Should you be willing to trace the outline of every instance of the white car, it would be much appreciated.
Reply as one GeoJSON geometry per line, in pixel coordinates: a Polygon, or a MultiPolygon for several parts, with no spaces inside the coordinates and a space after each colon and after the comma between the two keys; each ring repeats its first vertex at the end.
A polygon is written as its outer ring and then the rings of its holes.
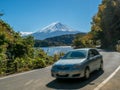
{"type": "Polygon", "coordinates": [[[85,77],[87,80],[90,76],[90,73],[96,70],[103,70],[103,59],[101,54],[100,56],[100,54],[96,49],[90,48],[84,48],[82,49],[77,49],[70,51],[66,54],[52,66],[51,73],[52,77],[59,78],[78,78],[85,77]]]}

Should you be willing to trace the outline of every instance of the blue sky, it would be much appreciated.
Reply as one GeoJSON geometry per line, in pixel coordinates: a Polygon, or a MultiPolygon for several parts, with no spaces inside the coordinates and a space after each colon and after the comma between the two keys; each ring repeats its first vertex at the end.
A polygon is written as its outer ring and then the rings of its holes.
{"type": "Polygon", "coordinates": [[[95,15],[96,14],[98,10],[98,6],[101,2],[103,0],[0,0],[0,12],[3,12],[5,15],[1,17],[4,20],[12,26],[15,31],[33,32],[37,31],[41,29],[47,25],[48,25],[54,22],[58,21],[71,27],[82,32],[86,32],[90,31],[90,27],[91,27],[90,23],[92,20],[93,15],[95,15]]]}

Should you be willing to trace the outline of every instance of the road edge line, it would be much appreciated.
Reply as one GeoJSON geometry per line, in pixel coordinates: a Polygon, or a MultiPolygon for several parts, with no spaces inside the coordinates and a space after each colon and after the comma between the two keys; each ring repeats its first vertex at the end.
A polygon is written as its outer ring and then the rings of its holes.
{"type": "Polygon", "coordinates": [[[0,81],[1,80],[13,77],[22,75],[34,72],[39,70],[46,69],[52,66],[46,66],[48,67],[37,69],[36,69],[28,71],[17,73],[11,75],[0,77],[0,81]]]}
{"type": "Polygon", "coordinates": [[[115,71],[108,77],[101,83],[93,90],[98,90],[102,87],[114,76],[115,76],[115,75],[120,69],[120,64],[115,71]]]}

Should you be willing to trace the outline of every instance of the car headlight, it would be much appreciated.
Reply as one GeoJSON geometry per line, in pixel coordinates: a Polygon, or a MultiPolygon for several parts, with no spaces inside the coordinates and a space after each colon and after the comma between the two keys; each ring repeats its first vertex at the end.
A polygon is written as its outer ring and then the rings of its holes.
{"type": "Polygon", "coordinates": [[[52,66],[52,69],[56,69],[58,67],[56,66],[52,66]]]}

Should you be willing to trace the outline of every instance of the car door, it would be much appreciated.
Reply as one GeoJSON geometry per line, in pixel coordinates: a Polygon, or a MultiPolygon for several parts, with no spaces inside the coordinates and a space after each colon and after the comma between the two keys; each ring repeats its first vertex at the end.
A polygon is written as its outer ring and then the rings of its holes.
{"type": "Polygon", "coordinates": [[[94,55],[95,59],[95,63],[94,66],[95,64],[95,69],[98,69],[100,66],[101,60],[101,56],[97,50],[93,50],[94,55]]]}
{"type": "Polygon", "coordinates": [[[88,59],[89,65],[91,72],[95,70],[96,66],[95,67],[96,61],[95,63],[96,59],[96,58],[94,54],[93,50],[89,50],[88,55],[89,61],[88,59]]]}

